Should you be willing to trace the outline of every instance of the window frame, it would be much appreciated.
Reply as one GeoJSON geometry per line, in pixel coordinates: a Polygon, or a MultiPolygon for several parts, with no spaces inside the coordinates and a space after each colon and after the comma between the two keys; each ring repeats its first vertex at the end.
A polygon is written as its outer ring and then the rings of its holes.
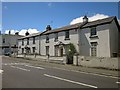
{"type": "Polygon", "coordinates": [[[55,36],[55,41],[54,39],[55,42],[58,41],[58,32],[54,34],[55,36]]]}
{"type": "Polygon", "coordinates": [[[29,45],[29,38],[27,38],[27,45],[29,45]]]}
{"type": "Polygon", "coordinates": [[[5,38],[3,38],[2,43],[5,43],[5,38]]]}
{"type": "Polygon", "coordinates": [[[49,46],[45,46],[46,48],[46,55],[49,55],[49,49],[50,47],[49,46]]]}
{"type": "Polygon", "coordinates": [[[24,39],[22,39],[22,45],[24,45],[24,39]]]}
{"type": "Polygon", "coordinates": [[[33,44],[37,43],[35,41],[35,39],[36,37],[34,35],[33,40],[33,44]]]}
{"type": "Polygon", "coordinates": [[[96,27],[92,27],[90,31],[90,36],[96,36],[97,34],[97,32],[96,27]]]}
{"type": "Polygon", "coordinates": [[[32,51],[34,55],[35,53],[36,47],[32,47],[32,51]]]}
{"type": "Polygon", "coordinates": [[[24,54],[24,48],[20,48],[22,49],[22,54],[24,54]]]}
{"type": "Polygon", "coordinates": [[[49,43],[49,34],[47,34],[46,37],[46,43],[49,43]]]}
{"type": "Polygon", "coordinates": [[[68,29],[66,32],[65,30],[65,40],[70,40],[70,33],[68,29]]]}
{"type": "Polygon", "coordinates": [[[91,42],[91,56],[97,56],[97,47],[98,43],[96,42],[91,42]]]}

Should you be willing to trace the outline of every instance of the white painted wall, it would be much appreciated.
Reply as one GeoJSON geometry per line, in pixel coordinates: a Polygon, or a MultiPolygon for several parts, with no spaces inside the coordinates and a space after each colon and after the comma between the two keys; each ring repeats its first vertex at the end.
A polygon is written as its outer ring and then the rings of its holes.
{"type": "Polygon", "coordinates": [[[97,42],[98,43],[97,48],[97,57],[110,57],[110,51],[109,36],[109,24],[104,24],[106,25],[100,25],[96,27],[97,33],[98,38],[90,38],[90,28],[85,28],[80,31],[80,36],[79,34],[80,42],[80,55],[87,56],[91,56],[91,42],[97,42]]]}
{"type": "MultiPolygon", "coordinates": [[[[115,23],[114,21],[110,24],[99,25],[95,28],[97,29],[97,34],[98,38],[90,38],[90,28],[86,28],[78,30],[71,30],[69,31],[70,35],[70,40],[65,40],[65,31],[58,32],[58,41],[60,41],[64,43],[65,44],[73,43],[75,46],[78,53],[79,51],[79,47],[80,49],[80,55],[87,56],[91,56],[91,42],[96,42],[98,43],[97,48],[97,57],[111,57],[113,52],[116,52],[118,49],[118,31],[115,23]],[[79,36],[78,35],[77,33],[79,33],[79,36]],[[79,37],[79,41],[78,38],[79,37]]],[[[33,41],[31,37],[30,40],[30,44],[28,45],[31,49],[32,51],[32,47],[36,46],[36,52],[39,53],[40,51],[40,55],[46,55],[46,46],[49,46],[49,55],[51,56],[55,56],[55,50],[54,46],[59,42],[56,42],[54,41],[55,37],[54,33],[50,33],[52,34],[49,34],[49,43],[46,43],[46,35],[42,35],[39,37],[38,35],[36,38],[36,43],[34,46],[32,43],[33,41]]],[[[27,39],[24,39],[24,46],[22,46],[22,42],[23,41],[19,40],[19,46],[21,46],[21,48],[24,48],[27,43],[27,39]]],[[[19,49],[19,52],[22,53],[22,49],[19,49]]],[[[65,54],[65,51],[63,47],[63,51],[65,54]]]]}
{"type": "MultiPolygon", "coordinates": [[[[23,53],[22,52],[22,48],[23,48],[25,48],[26,44],[29,48],[30,46],[31,52],[32,55],[33,51],[32,47],[35,47],[36,49],[36,53],[39,54],[39,45],[40,47],[39,42],[39,36],[36,36],[35,39],[35,44],[33,44],[33,37],[29,37],[29,45],[27,45],[27,38],[24,39],[24,45],[22,45],[22,40],[21,39],[17,40],[19,41],[19,45],[18,43],[19,47],[22,47],[20,48],[19,49],[19,54],[23,53]]],[[[24,49],[24,53],[25,53],[25,49],[24,49]]]]}
{"type": "Polygon", "coordinates": [[[118,62],[119,58],[115,58],[103,57],[97,57],[83,56],[78,56],[78,57],[77,59],[75,55],[74,58],[73,62],[75,62],[72,64],[77,65],[88,67],[94,67],[101,68],[114,69],[120,69],[119,65],[118,67],[118,62]]]}
{"type": "Polygon", "coordinates": [[[118,49],[119,36],[118,37],[119,32],[114,20],[113,20],[109,27],[110,27],[110,53],[112,57],[114,52],[118,53],[119,47],[118,49]]]}
{"type": "MultiPolygon", "coordinates": [[[[46,35],[42,35],[41,38],[40,42],[41,40],[41,55],[46,55],[46,46],[49,46],[49,50],[50,54],[49,52],[50,56],[55,56],[55,52],[53,51],[55,51],[54,46],[59,42],[56,42],[54,41],[55,37],[54,33],[50,33],[52,34],[49,34],[49,43],[46,43],[46,35]]],[[[60,32],[58,32],[58,41],[61,41],[65,44],[69,44],[70,42],[74,44],[76,48],[77,52],[78,50],[78,39],[77,30],[70,30],[69,32],[70,36],[70,40],[65,40],[65,32],[64,31],[60,32]]],[[[63,49],[64,54],[65,52],[65,50],[63,49]]]]}

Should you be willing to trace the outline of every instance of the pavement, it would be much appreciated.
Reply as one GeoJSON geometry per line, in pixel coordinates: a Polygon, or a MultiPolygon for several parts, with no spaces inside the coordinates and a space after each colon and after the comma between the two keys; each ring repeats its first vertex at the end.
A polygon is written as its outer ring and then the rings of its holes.
{"type": "MultiPolygon", "coordinates": [[[[18,58],[17,57],[18,61],[25,62],[33,64],[37,66],[45,66],[59,69],[71,71],[76,72],[81,72],[85,73],[83,72],[88,73],[96,74],[103,75],[113,77],[119,77],[120,79],[120,71],[114,70],[105,69],[101,68],[95,68],[87,67],[77,66],[70,64],[64,64],[66,65],[62,64],[54,63],[45,61],[43,60],[35,59],[31,58],[33,59],[28,58],[30,59],[24,59],[23,61],[23,58],[18,58]]],[[[14,59],[12,56],[11,58],[14,60],[14,59]]]]}

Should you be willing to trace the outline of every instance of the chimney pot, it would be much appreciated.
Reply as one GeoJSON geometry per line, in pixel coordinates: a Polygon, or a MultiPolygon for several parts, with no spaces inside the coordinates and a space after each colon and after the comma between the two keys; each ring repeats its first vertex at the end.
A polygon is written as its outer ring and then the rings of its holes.
{"type": "Polygon", "coordinates": [[[83,18],[83,22],[88,22],[88,17],[85,15],[83,18]]]}
{"type": "Polygon", "coordinates": [[[47,31],[52,30],[51,26],[49,25],[47,25],[46,30],[47,31]]]}

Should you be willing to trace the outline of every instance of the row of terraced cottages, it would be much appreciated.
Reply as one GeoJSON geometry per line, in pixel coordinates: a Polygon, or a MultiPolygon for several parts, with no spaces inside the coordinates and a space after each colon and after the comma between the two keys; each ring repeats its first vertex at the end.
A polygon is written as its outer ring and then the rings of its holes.
{"type": "Polygon", "coordinates": [[[60,28],[54,29],[51,28],[50,25],[47,26],[45,31],[30,35],[29,34],[27,31],[26,36],[18,39],[18,46],[19,50],[18,53],[21,54],[35,54],[35,53],[42,56],[45,56],[49,54],[49,56],[62,56],[67,54],[65,53],[69,50],[68,49],[70,43],[74,44],[75,47],[79,55],[86,56],[106,57],[112,57],[117,56],[120,50],[120,27],[116,17],[115,16],[106,18],[104,19],[100,19],[95,21],[89,22],[89,19],[85,16],[82,23],[78,23],[73,25],[65,26],[60,28]]]}

